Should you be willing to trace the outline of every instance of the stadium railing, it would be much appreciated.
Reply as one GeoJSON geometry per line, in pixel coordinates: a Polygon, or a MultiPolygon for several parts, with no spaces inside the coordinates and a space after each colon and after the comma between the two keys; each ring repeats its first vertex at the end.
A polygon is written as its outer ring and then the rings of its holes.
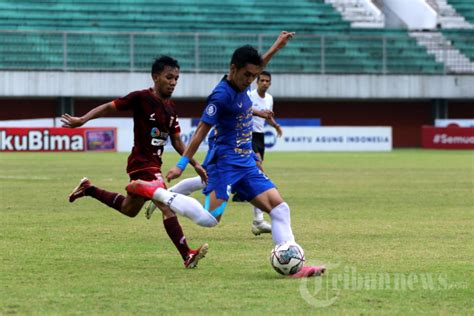
{"type": "MultiPolygon", "coordinates": [[[[54,31],[11,31],[0,31],[0,70],[49,70],[72,71],[111,71],[148,72],[154,58],[163,54],[168,54],[178,59],[184,72],[209,73],[225,72],[228,68],[229,59],[234,49],[244,44],[253,45],[262,51],[268,48],[275,39],[274,34],[259,34],[175,33],[124,32],[54,31]]],[[[404,32],[386,32],[382,34],[349,34],[299,35],[297,40],[292,41],[269,65],[269,70],[276,73],[353,74],[443,74],[451,73],[442,60],[438,61],[404,32]]],[[[462,42],[473,43],[471,35],[462,42]]]]}

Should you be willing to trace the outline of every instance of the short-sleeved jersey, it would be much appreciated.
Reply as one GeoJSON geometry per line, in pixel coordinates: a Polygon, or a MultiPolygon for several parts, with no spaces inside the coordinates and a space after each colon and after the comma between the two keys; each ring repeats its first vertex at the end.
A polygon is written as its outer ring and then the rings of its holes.
{"type": "Polygon", "coordinates": [[[252,103],[248,95],[249,91],[248,89],[242,92],[236,90],[225,77],[224,77],[215,88],[207,100],[205,109],[200,120],[210,125],[215,126],[215,149],[212,157],[209,157],[209,164],[216,160],[220,163],[224,163],[230,165],[246,167],[255,165],[255,161],[252,157],[253,152],[252,147],[252,103]]]}
{"type": "MultiPolygon", "coordinates": [[[[264,99],[258,93],[256,88],[250,92],[249,96],[252,102],[252,106],[254,110],[262,111],[266,110],[273,111],[273,97],[269,93],[265,93],[264,99]]],[[[262,118],[255,115],[253,117],[253,132],[264,133],[264,127],[266,120],[262,118]]]]}
{"type": "Polygon", "coordinates": [[[148,168],[161,168],[162,162],[161,157],[169,136],[180,133],[180,127],[178,119],[173,103],[169,100],[163,101],[150,89],[135,91],[123,97],[117,99],[113,101],[116,109],[122,111],[129,110],[133,111],[134,129],[134,146],[128,158],[127,173],[131,173],[148,168]]]}
{"type": "Polygon", "coordinates": [[[211,160],[214,158],[215,148],[215,142],[217,137],[215,132],[215,128],[212,128],[208,134],[208,139],[207,137],[208,143],[208,150],[206,155],[201,165],[203,168],[207,169],[208,165],[209,165],[216,162],[211,160]]]}
{"type": "MultiPolygon", "coordinates": [[[[211,161],[214,156],[215,148],[215,144],[217,136],[215,130],[215,128],[212,128],[209,133],[208,136],[208,151],[203,161],[202,166],[202,167],[206,169],[209,165],[216,162],[217,161],[211,161]]],[[[256,160],[254,161],[258,161],[260,160],[254,151],[252,154],[252,159],[256,160]]]]}

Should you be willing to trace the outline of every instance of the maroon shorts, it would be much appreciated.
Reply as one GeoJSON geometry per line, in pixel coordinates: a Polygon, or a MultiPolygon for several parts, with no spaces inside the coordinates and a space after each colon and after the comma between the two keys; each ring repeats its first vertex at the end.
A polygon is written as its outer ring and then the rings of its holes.
{"type": "Polygon", "coordinates": [[[130,181],[137,180],[152,181],[156,180],[160,178],[163,179],[160,168],[145,168],[147,169],[143,169],[135,171],[129,174],[130,181]]]}

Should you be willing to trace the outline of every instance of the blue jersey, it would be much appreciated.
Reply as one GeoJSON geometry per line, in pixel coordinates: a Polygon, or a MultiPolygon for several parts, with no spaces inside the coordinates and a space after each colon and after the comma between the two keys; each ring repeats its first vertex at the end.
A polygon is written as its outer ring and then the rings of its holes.
{"type": "Polygon", "coordinates": [[[246,167],[255,166],[255,160],[253,159],[252,140],[252,129],[253,125],[252,118],[252,103],[248,95],[249,89],[242,92],[238,91],[232,87],[227,79],[223,78],[215,88],[208,98],[205,110],[200,120],[210,125],[215,126],[215,133],[214,137],[215,141],[214,151],[209,158],[208,163],[217,162],[237,166],[246,167]]]}
{"type": "Polygon", "coordinates": [[[209,133],[208,136],[208,145],[209,149],[215,148],[214,147],[215,143],[217,138],[216,133],[214,128],[212,128],[209,133]]]}
{"type": "MultiPolygon", "coordinates": [[[[215,144],[217,136],[215,130],[215,128],[212,128],[209,133],[208,136],[208,151],[203,161],[202,166],[206,169],[210,164],[214,164],[216,163],[216,159],[212,159],[215,157],[215,153],[216,149],[215,148],[215,144]]],[[[256,161],[260,160],[257,155],[253,151],[251,157],[256,161]]]]}
{"type": "Polygon", "coordinates": [[[215,143],[216,137],[214,128],[212,128],[208,135],[208,150],[206,155],[203,161],[202,166],[203,168],[207,169],[210,164],[214,164],[215,163],[215,159],[213,159],[215,155],[215,143]]]}

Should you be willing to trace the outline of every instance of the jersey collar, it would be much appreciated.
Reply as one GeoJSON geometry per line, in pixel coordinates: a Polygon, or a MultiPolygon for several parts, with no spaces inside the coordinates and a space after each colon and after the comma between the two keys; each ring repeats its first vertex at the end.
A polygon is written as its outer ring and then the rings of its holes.
{"type": "Polygon", "coordinates": [[[235,85],[233,85],[231,81],[227,79],[227,73],[226,76],[225,74],[221,80],[226,82],[236,93],[240,93],[242,91],[239,91],[235,85]]]}

